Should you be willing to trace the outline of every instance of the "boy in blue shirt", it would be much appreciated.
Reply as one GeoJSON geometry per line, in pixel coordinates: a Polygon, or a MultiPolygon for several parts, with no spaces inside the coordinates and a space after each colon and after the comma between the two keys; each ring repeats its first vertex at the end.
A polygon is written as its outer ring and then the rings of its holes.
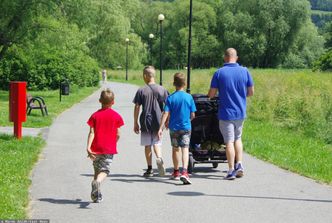
{"type": "Polygon", "coordinates": [[[211,81],[210,89],[208,94],[209,98],[213,98],[219,91],[219,106],[218,111],[219,127],[224,139],[224,143],[226,144],[226,154],[228,162],[229,170],[225,178],[228,180],[233,180],[237,177],[241,177],[244,175],[244,171],[242,163],[243,147],[241,138],[244,120],[246,117],[246,98],[254,94],[254,82],[247,68],[240,66],[237,62],[237,52],[233,47],[226,50],[224,57],[224,66],[216,71],[211,81]],[[236,165],[234,166],[235,161],[236,161],[236,165]]]}
{"type": "Polygon", "coordinates": [[[169,117],[169,124],[168,126],[170,130],[171,144],[173,149],[172,154],[174,169],[172,176],[173,179],[179,179],[185,184],[191,184],[187,170],[189,159],[189,148],[191,132],[191,121],[195,116],[196,107],[192,96],[184,91],[185,81],[185,75],[181,73],[175,73],[174,76],[174,80],[173,84],[177,90],[174,93],[168,96],[162,117],[160,127],[158,133],[159,138],[161,138],[164,125],[169,117]],[[182,172],[180,175],[179,166],[181,159],[182,161],[182,172]]]}

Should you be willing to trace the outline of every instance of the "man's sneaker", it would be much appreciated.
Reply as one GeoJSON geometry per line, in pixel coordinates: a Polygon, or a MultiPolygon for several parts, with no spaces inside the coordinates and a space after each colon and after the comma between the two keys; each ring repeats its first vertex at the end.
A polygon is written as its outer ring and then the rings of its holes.
{"type": "Polygon", "coordinates": [[[236,173],[236,177],[238,178],[243,177],[244,173],[244,171],[243,167],[241,163],[237,163],[235,169],[236,173]]]}
{"type": "Polygon", "coordinates": [[[188,172],[182,172],[182,174],[180,178],[180,179],[183,183],[184,185],[191,184],[191,180],[190,182],[188,172]]]}
{"type": "Polygon", "coordinates": [[[93,180],[91,184],[92,188],[91,193],[91,198],[93,202],[97,202],[99,196],[98,196],[100,193],[100,183],[95,180],[93,180]]]}
{"type": "Polygon", "coordinates": [[[179,170],[174,170],[172,174],[171,178],[175,180],[179,180],[181,175],[179,170]]]}
{"type": "Polygon", "coordinates": [[[157,158],[156,161],[159,174],[159,176],[164,176],[165,174],[165,170],[163,165],[163,161],[162,158],[157,158]]]}
{"type": "Polygon", "coordinates": [[[151,169],[150,171],[149,169],[142,175],[145,177],[152,177],[153,175],[153,170],[151,169]]]}
{"type": "Polygon", "coordinates": [[[234,169],[232,172],[228,172],[226,176],[223,178],[226,180],[234,180],[236,177],[236,172],[234,169]]]}

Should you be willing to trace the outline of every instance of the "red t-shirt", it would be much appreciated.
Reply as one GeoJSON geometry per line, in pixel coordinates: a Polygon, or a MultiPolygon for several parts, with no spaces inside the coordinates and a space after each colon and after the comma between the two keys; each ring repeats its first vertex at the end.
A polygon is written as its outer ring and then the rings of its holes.
{"type": "Polygon", "coordinates": [[[91,147],[91,151],[97,154],[117,154],[117,132],[118,128],[124,125],[123,119],[117,112],[110,108],[105,108],[99,110],[92,114],[87,123],[91,128],[94,128],[94,138],[91,147]]]}

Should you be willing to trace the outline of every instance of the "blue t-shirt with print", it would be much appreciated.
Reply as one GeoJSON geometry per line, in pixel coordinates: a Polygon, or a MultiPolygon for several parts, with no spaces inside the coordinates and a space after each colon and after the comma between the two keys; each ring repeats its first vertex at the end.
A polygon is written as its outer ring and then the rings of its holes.
{"type": "Polygon", "coordinates": [[[219,92],[219,101],[218,118],[221,120],[238,120],[246,118],[246,106],[247,88],[254,85],[253,80],[247,68],[241,66],[237,63],[225,63],[224,66],[216,71],[212,79],[210,87],[213,88],[217,88],[219,92]]]}
{"type": "Polygon", "coordinates": [[[169,129],[173,131],[184,130],[191,130],[191,124],[190,115],[191,113],[196,111],[196,107],[192,96],[189,94],[183,91],[177,91],[167,97],[164,111],[166,112],[170,112],[169,129]]]}

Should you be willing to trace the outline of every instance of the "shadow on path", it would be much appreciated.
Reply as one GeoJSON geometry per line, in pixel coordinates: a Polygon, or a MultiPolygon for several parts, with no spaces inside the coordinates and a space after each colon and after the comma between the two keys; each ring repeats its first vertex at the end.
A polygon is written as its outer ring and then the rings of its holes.
{"type": "Polygon", "coordinates": [[[89,206],[91,202],[86,201],[82,201],[81,199],[72,200],[64,199],[60,199],[46,198],[43,198],[39,199],[40,201],[47,202],[55,204],[70,204],[79,205],[78,209],[79,208],[84,209],[89,209],[89,207],[87,206],[89,206]]]}
{"type": "Polygon", "coordinates": [[[212,195],[206,194],[199,192],[194,192],[182,191],[180,192],[171,192],[167,193],[168,195],[177,196],[212,196],[216,197],[233,198],[239,198],[254,199],[258,199],[277,200],[295,201],[310,202],[317,202],[328,203],[332,203],[332,200],[311,199],[292,198],[281,197],[277,197],[259,196],[255,196],[237,195],[212,195]]]}

